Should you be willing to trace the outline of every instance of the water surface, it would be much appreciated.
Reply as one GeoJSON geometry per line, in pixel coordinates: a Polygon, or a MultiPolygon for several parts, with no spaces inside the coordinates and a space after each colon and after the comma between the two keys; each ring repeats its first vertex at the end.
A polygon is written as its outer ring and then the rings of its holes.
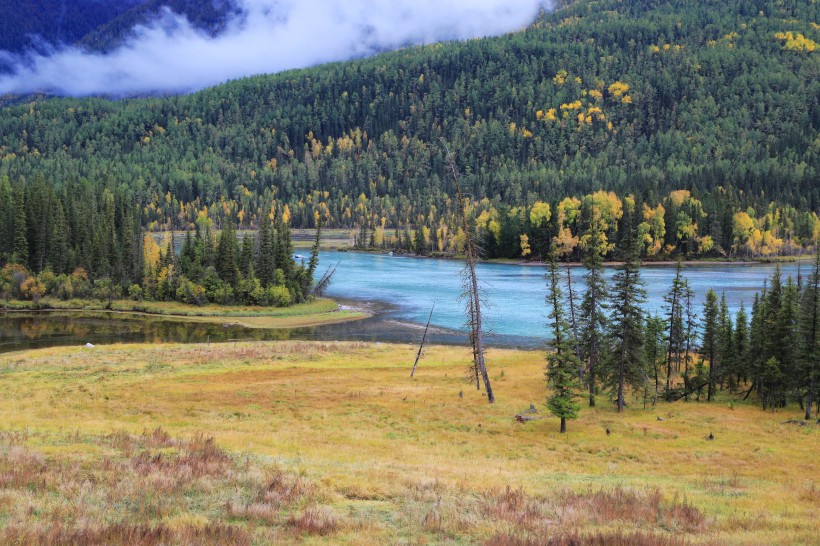
{"type": "MultiPolygon", "coordinates": [[[[274,330],[252,329],[230,324],[230,318],[225,318],[226,324],[188,322],[162,317],[99,312],[81,313],[62,311],[40,312],[0,312],[0,352],[47,346],[122,343],[197,342],[224,342],[234,340],[350,340],[400,342],[417,342],[434,300],[432,343],[464,343],[465,322],[460,275],[463,264],[457,261],[362,253],[324,251],[321,255],[320,272],[330,265],[339,264],[328,294],[351,305],[369,304],[375,312],[374,318],[333,325],[274,330]]],[[[485,295],[484,316],[489,331],[488,342],[492,345],[528,347],[542,346],[546,333],[546,318],[544,268],[537,266],[494,264],[479,264],[478,271],[485,295]]],[[[744,301],[749,309],[754,295],[774,271],[775,265],[705,265],[687,267],[684,272],[695,292],[698,311],[709,287],[726,296],[730,311],[734,314],[744,301]]],[[[663,313],[663,296],[668,290],[675,272],[674,266],[647,266],[641,270],[647,293],[646,311],[663,313]]],[[[570,270],[579,295],[584,289],[583,268],[573,266],[570,270]]],[[[784,264],[782,268],[784,276],[797,274],[797,264],[784,264]]]]}

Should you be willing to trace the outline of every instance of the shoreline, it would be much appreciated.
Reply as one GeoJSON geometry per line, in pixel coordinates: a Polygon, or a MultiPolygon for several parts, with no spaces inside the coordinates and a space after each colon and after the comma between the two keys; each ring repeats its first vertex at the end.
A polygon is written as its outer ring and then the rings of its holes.
{"type": "MultiPolygon", "coordinates": [[[[811,263],[814,259],[814,254],[806,254],[801,256],[782,256],[769,259],[753,260],[706,259],[698,260],[684,260],[680,262],[686,267],[723,266],[736,266],[741,267],[771,265],[779,263],[793,263],[804,262],[811,263]]],[[[528,261],[505,258],[496,258],[492,259],[483,259],[476,262],[482,264],[523,266],[528,267],[545,267],[547,262],[528,261]]],[[[346,248],[327,248],[323,250],[345,253],[370,254],[388,255],[391,251],[377,249],[373,250],[346,248]]],[[[418,255],[410,253],[393,253],[393,257],[399,257],[425,259],[438,259],[450,261],[463,261],[461,256],[436,256],[418,255]]],[[[641,261],[641,267],[671,267],[677,265],[678,260],[661,260],[657,261],[641,261]]],[[[559,267],[583,267],[583,262],[572,261],[574,262],[559,262],[559,267]]],[[[623,261],[603,261],[604,267],[615,267],[623,264],[623,261]]]]}
{"type": "Polygon", "coordinates": [[[138,317],[149,317],[173,321],[219,324],[226,326],[240,326],[252,329],[283,329],[329,325],[366,319],[374,316],[364,306],[341,305],[334,300],[323,298],[314,302],[285,308],[241,307],[226,306],[223,310],[211,305],[204,308],[171,302],[129,302],[125,300],[115,300],[109,308],[104,302],[85,300],[70,300],[66,301],[46,299],[36,306],[30,301],[13,300],[0,304],[0,317],[6,313],[24,312],[51,313],[57,312],[84,313],[106,313],[138,317]],[[303,305],[304,313],[292,313],[303,305]]]}

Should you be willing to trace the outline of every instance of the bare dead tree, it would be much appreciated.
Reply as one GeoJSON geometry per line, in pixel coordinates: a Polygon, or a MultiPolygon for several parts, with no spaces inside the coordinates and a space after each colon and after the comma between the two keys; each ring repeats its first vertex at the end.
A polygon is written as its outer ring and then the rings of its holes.
{"type": "Polygon", "coordinates": [[[489,403],[494,403],[495,400],[485,362],[484,354],[480,291],[475,266],[478,253],[477,245],[472,234],[468,223],[464,197],[460,185],[458,173],[453,155],[446,143],[442,140],[446,151],[450,169],[456,189],[459,204],[462,226],[465,236],[465,256],[466,260],[465,281],[470,295],[469,299],[471,312],[469,316],[470,328],[470,337],[473,349],[473,362],[476,374],[480,374],[484,384],[489,403]]]}
{"type": "Polygon", "coordinates": [[[330,284],[333,276],[340,262],[336,262],[338,263],[333,266],[328,268],[316,283],[316,284],[312,291],[312,295],[316,297],[322,297],[326,291],[330,284]]]}
{"type": "Polygon", "coordinates": [[[410,376],[411,378],[413,377],[417,367],[417,365],[423,353],[423,350],[426,342],[427,336],[433,313],[435,306],[435,302],[434,300],[423,334],[421,341],[414,363],[410,376]]]}

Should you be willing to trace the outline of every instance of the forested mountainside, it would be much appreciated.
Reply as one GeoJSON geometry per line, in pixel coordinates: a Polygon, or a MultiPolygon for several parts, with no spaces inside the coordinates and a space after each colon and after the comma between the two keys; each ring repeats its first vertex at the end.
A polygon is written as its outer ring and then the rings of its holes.
{"type": "Polygon", "coordinates": [[[216,34],[223,28],[228,18],[237,12],[231,0],[196,1],[192,0],[39,0],[35,2],[28,0],[5,0],[0,21],[0,50],[15,53],[20,53],[32,48],[37,50],[62,45],[75,45],[94,50],[106,51],[121,44],[135,26],[148,23],[157,18],[165,6],[177,14],[184,15],[197,28],[216,34]]]}
{"type": "Polygon", "coordinates": [[[138,4],[144,0],[122,0],[110,1],[88,0],[39,0],[35,2],[28,0],[6,0],[3,4],[2,17],[0,17],[0,50],[18,53],[35,46],[66,44],[74,43],[90,32],[138,4]]]}
{"type": "MultiPolygon", "coordinates": [[[[188,229],[205,216],[219,227],[228,219],[241,228],[255,228],[270,203],[295,227],[311,227],[320,216],[327,226],[362,229],[377,245],[407,241],[398,230],[417,231],[428,250],[457,251],[459,242],[452,180],[446,176],[444,142],[454,152],[464,187],[475,202],[476,223],[491,236],[489,255],[517,257],[528,252],[520,237],[546,241],[538,229],[563,236],[570,255],[583,228],[586,204],[609,203],[608,237],[615,242],[623,210],[635,209],[646,225],[646,254],[772,254],[796,244],[807,246],[820,235],[820,69],[818,3],[766,0],[629,0],[578,1],[542,16],[524,31],[501,37],[407,49],[366,59],[235,81],[188,96],[118,101],[99,99],[48,99],[15,105],[0,111],[0,177],[9,177],[9,194],[24,196],[42,179],[68,211],[75,195],[113,193],[116,202],[139,204],[138,222],[149,229],[188,229]]],[[[3,212],[6,233],[12,233],[11,212],[3,212]]],[[[2,254],[12,254],[8,236],[2,254]]]]}
{"type": "Polygon", "coordinates": [[[153,20],[161,14],[163,9],[168,9],[177,14],[184,15],[193,26],[208,33],[213,36],[219,34],[225,27],[229,19],[238,14],[238,9],[232,0],[212,0],[208,1],[194,0],[142,0],[138,5],[109,21],[85,35],[77,44],[83,47],[98,51],[108,51],[122,44],[134,27],[153,20]]]}

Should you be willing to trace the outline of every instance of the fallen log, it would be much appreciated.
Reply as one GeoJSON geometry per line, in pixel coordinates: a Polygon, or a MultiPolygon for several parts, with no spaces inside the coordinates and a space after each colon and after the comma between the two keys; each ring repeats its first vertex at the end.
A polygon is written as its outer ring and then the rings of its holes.
{"type": "Polygon", "coordinates": [[[543,416],[535,417],[528,415],[517,414],[515,417],[515,420],[521,423],[525,423],[525,422],[543,419],[545,418],[543,416]]]}

